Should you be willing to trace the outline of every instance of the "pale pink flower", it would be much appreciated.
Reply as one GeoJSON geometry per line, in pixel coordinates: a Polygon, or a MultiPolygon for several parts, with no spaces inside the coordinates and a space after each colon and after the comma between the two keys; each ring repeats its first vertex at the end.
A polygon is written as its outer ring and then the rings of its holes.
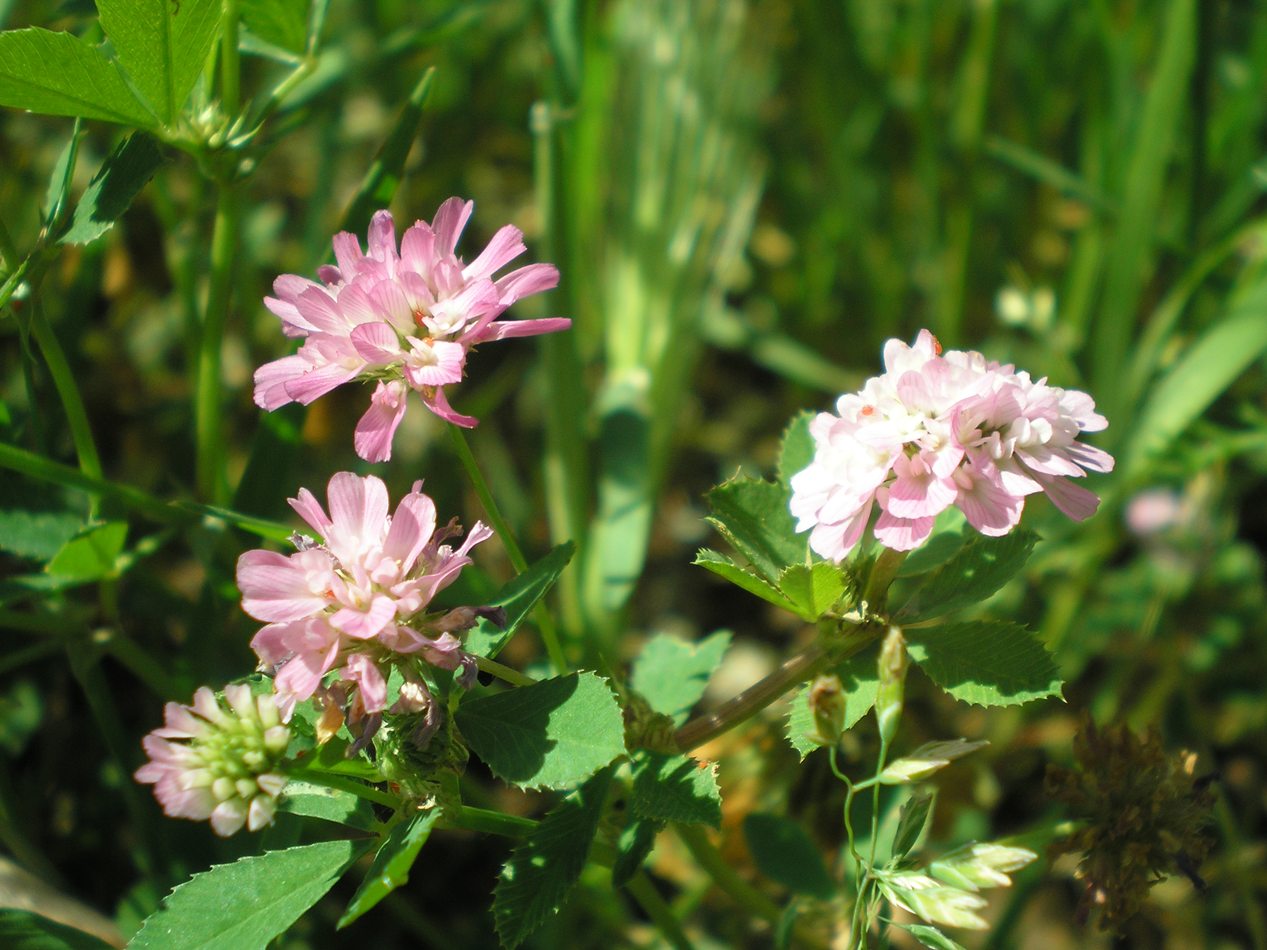
{"type": "Polygon", "coordinates": [[[1086,393],[1058,388],[974,352],[944,352],[931,333],[924,329],[911,346],[893,339],[884,346],[885,374],[869,379],[860,392],[839,397],[835,413],[820,413],[809,426],[817,450],[811,465],[791,478],[791,507],[799,531],[810,531],[809,546],[821,556],[839,562],[860,542],[876,508],[879,513],[871,529],[879,543],[896,550],[911,550],[928,539],[937,515],[953,506],[959,508],[973,527],[990,537],[1006,534],[1019,523],[1026,495],[1043,491],[1063,513],[1079,521],[1096,511],[1098,497],[1069,480],[1113,469],[1113,459],[1105,452],[1076,440],[1081,433],[1099,431],[1108,425],[1086,393]]]}
{"type": "Polygon", "coordinates": [[[305,488],[289,503],[323,540],[296,536],[297,552],[287,555],[259,549],[246,552],[238,559],[237,576],[244,611],[266,624],[251,642],[265,669],[275,672],[275,686],[284,721],[290,719],[296,703],[312,696],[333,669],[356,690],[362,711],[374,715],[387,707],[387,668],[412,657],[446,670],[461,670],[468,680],[475,666],[456,636],[489,612],[472,607],[439,614],[428,611],[433,597],[456,579],[474,546],[492,536],[492,530],[478,521],[457,549],[444,542],[461,531],[454,521],[438,527],[435,506],[418,481],[390,515],[387,489],[381,479],[344,472],[333,475],[327,489],[329,514],[305,488]]]}
{"type": "Polygon", "coordinates": [[[137,782],[153,784],[155,795],[168,816],[210,821],[214,831],[221,836],[231,835],[245,824],[252,832],[272,822],[277,798],[287,781],[280,766],[291,737],[288,728],[282,724],[272,695],[255,696],[248,685],[236,684],[224,687],[227,710],[208,687],[200,687],[195,693],[192,707],[170,702],[165,706],[165,725],[148,734],[141,743],[151,760],[135,772],[137,782]]]}
{"type": "Polygon", "coordinates": [[[255,373],[255,402],[269,411],[291,402],[307,404],[344,383],[356,380],[376,383],[370,406],[356,427],[354,444],[358,455],[371,462],[390,459],[393,436],[404,414],[408,390],[414,390],[433,413],[459,426],[473,427],[478,420],[452,410],[444,388],[463,379],[467,354],[479,344],[507,338],[537,335],[567,329],[572,321],[565,318],[504,321],[497,318],[518,299],[553,288],[558,282],[558,270],[551,264],[529,264],[495,279],[493,274],[525,251],[520,230],[505,225],[469,265],[455,254],[455,245],[471,214],[473,203],[454,197],[443,203],[431,224],[419,220],[405,232],[397,248],[393,218],[386,210],[375,213],[370,225],[366,252],[352,234],[342,231],[333,241],[337,265],[318,268],[319,283],[296,275],[282,275],[274,282],[275,297],[265,297],[265,305],[280,318],[285,335],[306,339],[296,354],[262,365],[255,373]]]}

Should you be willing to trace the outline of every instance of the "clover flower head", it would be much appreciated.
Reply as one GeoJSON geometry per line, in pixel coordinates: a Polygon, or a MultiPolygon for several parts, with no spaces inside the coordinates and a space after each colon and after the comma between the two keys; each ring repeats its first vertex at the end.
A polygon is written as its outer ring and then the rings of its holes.
{"type": "Polygon", "coordinates": [[[263,365],[255,372],[255,403],[269,411],[291,402],[307,404],[353,379],[376,383],[370,406],[356,427],[354,444],[359,457],[375,462],[390,459],[393,436],[405,412],[409,390],[418,392],[425,406],[441,418],[463,427],[474,427],[478,420],[452,410],[444,388],[463,379],[467,354],[480,343],[559,331],[571,326],[568,318],[502,321],[499,316],[518,299],[555,287],[558,271],[552,264],[527,264],[496,279],[493,274],[525,251],[521,230],[508,224],[500,229],[482,252],[468,264],[456,255],[455,247],[474,205],[454,196],[443,203],[432,222],[418,221],[404,232],[398,247],[392,215],[384,210],[373,215],[364,252],[356,236],[343,231],[332,240],[337,265],[318,268],[318,282],[292,274],[279,276],[264,304],[281,320],[284,334],[305,339],[297,353],[263,365]]]}
{"type": "Polygon", "coordinates": [[[1004,536],[1019,524],[1026,496],[1043,491],[1062,512],[1078,521],[1090,516],[1099,505],[1096,495],[1070,481],[1091,471],[1110,472],[1114,461],[1108,453],[1078,441],[1078,435],[1107,427],[1087,393],[1059,388],[971,351],[944,351],[930,332],[923,329],[912,346],[893,338],[884,347],[885,374],[869,379],[860,392],[839,397],[835,413],[820,413],[809,425],[816,451],[812,464],[791,478],[791,508],[799,531],[810,531],[809,546],[823,557],[840,563],[861,540],[874,510],[879,512],[872,531],[882,545],[902,552],[919,546],[930,536],[936,515],[952,506],[959,508],[973,527],[988,536],[1004,536]]]}
{"type": "Polygon", "coordinates": [[[417,482],[389,516],[388,490],[380,478],[343,472],[332,476],[327,491],[329,514],[306,488],[289,503],[322,539],[297,538],[297,552],[287,555],[260,549],[244,552],[236,567],[245,612],[266,624],[251,641],[264,669],[274,671],[277,702],[288,722],[297,702],[310,698],[333,669],[355,695],[353,719],[377,715],[388,707],[387,672],[393,664],[407,667],[406,658],[416,658],[443,670],[459,670],[467,683],[475,675],[475,659],[465,652],[457,634],[473,626],[482,615],[497,619],[498,610],[464,607],[440,613],[429,609],[433,597],[457,578],[475,545],[493,536],[491,529],[477,522],[457,549],[445,542],[461,532],[455,521],[437,527],[436,507],[417,482]]]}
{"type": "Polygon", "coordinates": [[[217,835],[229,837],[245,824],[252,832],[273,822],[277,797],[288,780],[279,768],[290,740],[290,729],[282,723],[275,703],[270,695],[253,695],[249,685],[235,684],[223,688],[227,709],[207,686],[196,690],[192,706],[169,702],[165,708],[165,725],[148,734],[141,743],[151,760],[135,772],[137,782],[154,784],[154,793],[168,816],[209,821],[217,835]]]}

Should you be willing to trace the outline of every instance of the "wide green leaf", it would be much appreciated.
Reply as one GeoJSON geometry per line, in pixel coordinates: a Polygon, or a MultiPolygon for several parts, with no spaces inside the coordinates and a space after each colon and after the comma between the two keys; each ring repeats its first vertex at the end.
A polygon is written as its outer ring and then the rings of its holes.
{"type": "Polygon", "coordinates": [[[941,616],[954,610],[976,605],[996,592],[1023,568],[1038,539],[1036,535],[1026,530],[1018,530],[999,538],[979,537],[963,547],[925,580],[894,618],[900,624],[909,624],[941,616]]]}
{"type": "Polygon", "coordinates": [[[496,928],[503,945],[511,950],[519,945],[551,915],[561,907],[583,870],[598,827],[611,776],[607,769],[567,796],[546,815],[532,832],[514,849],[495,889],[492,911],[496,928]]]}
{"type": "Polygon", "coordinates": [[[0,911],[0,945],[11,950],[108,950],[112,946],[99,938],[28,911],[5,909],[0,911]]]}
{"type": "Polygon", "coordinates": [[[585,780],[625,752],[622,713],[606,681],[593,673],[575,673],[463,702],[456,712],[456,723],[468,745],[500,779],[524,787],[566,788],[585,780]]]}
{"type": "Polygon", "coordinates": [[[101,166],[76,206],[69,228],[60,239],[62,243],[85,244],[104,234],[126,210],[135,197],[163,163],[164,159],[157,142],[147,133],[136,133],[120,144],[101,166]]]}
{"type": "Polygon", "coordinates": [[[790,492],[784,485],[743,477],[730,480],[712,489],[706,496],[712,512],[708,519],[762,576],[774,584],[789,565],[808,563],[808,535],[796,533],[794,520],[789,510],[790,492]]]}
{"type": "Polygon", "coordinates": [[[79,532],[83,525],[84,518],[82,514],[64,510],[29,510],[21,508],[0,509],[0,549],[16,556],[34,561],[48,561],[79,532]]]}
{"type": "Polygon", "coordinates": [[[817,447],[808,427],[818,413],[807,410],[794,417],[786,428],[782,436],[778,466],[778,478],[786,486],[793,476],[806,468],[813,460],[817,447]]]}
{"type": "Polygon", "coordinates": [[[728,557],[710,549],[705,548],[699,550],[693,563],[704,568],[743,589],[781,608],[793,613],[797,612],[796,606],[774,586],[764,580],[752,571],[736,564],[728,557]]]}
{"type": "Polygon", "coordinates": [[[45,567],[47,573],[54,576],[79,582],[84,582],[110,577],[115,573],[119,557],[122,552],[128,528],[126,522],[108,522],[90,527],[63,545],[45,567]]]}
{"type": "Polygon", "coordinates": [[[671,717],[680,724],[703,694],[713,673],[719,665],[730,643],[731,635],[726,631],[718,631],[703,640],[693,643],[662,633],[649,640],[632,667],[631,682],[633,689],[645,698],[653,710],[671,717]]]}
{"type": "Polygon", "coordinates": [[[803,619],[813,622],[827,614],[839,602],[847,587],[847,576],[839,565],[820,560],[810,565],[803,564],[793,565],[783,572],[779,582],[779,588],[795,606],[795,610],[803,619]]]}
{"type": "Polygon", "coordinates": [[[163,123],[176,119],[205,65],[212,44],[217,34],[223,3],[215,0],[96,0],[102,25],[133,85],[148,102],[163,123]]]}
{"type": "Polygon", "coordinates": [[[349,792],[338,790],[293,778],[286,785],[278,801],[279,811],[306,817],[316,818],[363,830],[371,829],[377,823],[373,811],[366,801],[349,792]]]}
{"type": "Polygon", "coordinates": [[[0,32],[0,105],[51,115],[76,116],[147,128],[157,125],[155,117],[130,89],[116,65],[105,57],[99,49],[68,33],[30,28],[0,32]]]}
{"type": "Polygon", "coordinates": [[[434,807],[426,811],[419,812],[411,818],[396,825],[380,848],[363,881],[337,924],[338,929],[348,926],[376,905],[391,892],[407,883],[410,870],[440,815],[440,808],[434,807]]]}
{"type": "Polygon", "coordinates": [[[754,812],[748,815],[743,822],[744,837],[755,862],[762,873],[796,893],[826,900],[833,898],[837,888],[827,871],[819,851],[799,824],[781,816],[754,812]]]}
{"type": "MultiPolygon", "coordinates": [[[[831,671],[840,677],[846,703],[843,729],[847,731],[859,722],[874,706],[878,689],[877,648],[861,651],[831,671]]],[[[808,702],[809,686],[800,689],[792,700],[786,730],[788,740],[802,758],[819,747],[808,737],[816,729],[808,702]]]]}
{"type": "Polygon", "coordinates": [[[351,863],[367,849],[369,843],[340,840],[312,844],[243,858],[231,864],[215,866],[174,889],[167,897],[162,908],[145,920],[141,930],[129,944],[130,950],[172,950],[176,947],[203,950],[238,950],[263,947],[292,924],[331,888],[351,863]]]}
{"type": "Polygon", "coordinates": [[[1050,696],[1060,696],[1061,682],[1054,659],[1030,631],[1017,624],[1002,622],[968,622],[927,629],[905,630],[908,654],[937,685],[959,700],[984,706],[1015,705],[1050,696]]]}
{"type": "Polygon", "coordinates": [[[243,20],[248,29],[259,38],[280,48],[295,53],[302,53],[307,47],[309,0],[241,0],[241,12],[243,20]]]}
{"type": "Polygon", "coordinates": [[[576,546],[571,541],[554,548],[544,557],[530,565],[527,570],[504,586],[488,606],[503,607],[506,613],[505,627],[500,627],[483,618],[465,637],[465,649],[478,656],[495,657],[508,641],[517,628],[555,583],[572,558],[576,546]]]}
{"type": "Polygon", "coordinates": [[[667,822],[700,823],[718,827],[721,821],[721,799],[716,777],[716,766],[699,762],[684,755],[670,756],[650,753],[635,765],[631,804],[634,814],[642,818],[667,822]]]}

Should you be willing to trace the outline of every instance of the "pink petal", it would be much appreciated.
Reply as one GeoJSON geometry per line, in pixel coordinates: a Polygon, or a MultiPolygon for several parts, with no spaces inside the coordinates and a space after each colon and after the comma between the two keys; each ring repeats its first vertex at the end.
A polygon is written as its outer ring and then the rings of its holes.
{"type": "Polygon", "coordinates": [[[290,506],[323,538],[328,534],[331,523],[320,503],[308,489],[300,488],[295,499],[289,499],[290,506]]]}
{"type": "Polygon", "coordinates": [[[885,511],[880,514],[874,529],[875,536],[880,543],[894,550],[907,551],[914,549],[924,542],[931,533],[935,518],[929,517],[912,519],[898,518],[885,511]]]}
{"type": "Polygon", "coordinates": [[[819,524],[810,532],[809,541],[811,549],[824,558],[840,563],[859,542],[869,519],[873,503],[870,499],[846,521],[833,524],[819,524]]]}
{"type": "Polygon", "coordinates": [[[499,294],[501,305],[507,307],[525,297],[554,288],[559,282],[559,272],[554,265],[546,263],[535,263],[516,269],[496,281],[495,286],[499,294]]]}
{"type": "Polygon", "coordinates": [[[359,271],[360,264],[364,256],[357,237],[349,232],[339,232],[332,240],[333,249],[339,270],[347,280],[355,277],[359,271]]]}
{"type": "Polygon", "coordinates": [[[460,382],[463,377],[466,349],[459,343],[435,340],[431,341],[415,341],[403,371],[410,385],[417,389],[430,386],[440,386],[460,382]]]}
{"type": "Polygon", "coordinates": [[[404,497],[399,504],[393,517],[389,531],[383,545],[383,554],[399,563],[401,575],[407,573],[412,567],[422,549],[435,531],[436,523],[436,508],[431,498],[417,491],[404,497]]]}
{"type": "Polygon", "coordinates": [[[380,381],[372,396],[370,406],[358,422],[354,434],[354,449],[362,459],[372,462],[382,462],[390,459],[393,438],[406,409],[406,387],[402,382],[394,381],[389,383],[380,381]]]}
{"type": "Polygon", "coordinates": [[[285,383],[285,392],[292,399],[306,406],[341,385],[350,381],[356,377],[363,367],[355,367],[350,369],[338,364],[331,364],[310,370],[303,375],[285,383]]]}
{"type": "Polygon", "coordinates": [[[357,639],[368,639],[377,635],[395,616],[396,610],[394,600],[384,595],[375,595],[370,604],[368,610],[358,610],[348,607],[338,610],[329,620],[331,625],[342,632],[357,639]]]}
{"type": "Polygon", "coordinates": [[[532,336],[561,331],[570,328],[572,321],[568,318],[544,318],[529,320],[499,321],[490,323],[468,338],[464,337],[463,341],[469,345],[511,338],[532,336]]]}
{"type": "Polygon", "coordinates": [[[387,684],[381,672],[370,658],[362,654],[352,654],[347,658],[340,678],[355,682],[359,685],[361,701],[367,714],[372,714],[386,709],[386,694],[387,684]]]}
{"type": "Polygon", "coordinates": [[[436,246],[435,233],[426,222],[418,222],[407,230],[402,240],[400,253],[402,270],[418,274],[424,277],[430,275],[436,256],[436,246]]]}
{"type": "Polygon", "coordinates": [[[499,229],[481,254],[463,269],[463,276],[469,279],[478,278],[490,278],[493,273],[526,250],[520,230],[512,225],[506,225],[499,229]]]}
{"type": "Polygon", "coordinates": [[[397,280],[385,280],[376,284],[370,294],[371,303],[380,317],[398,331],[406,334],[416,332],[417,328],[414,319],[413,307],[405,291],[397,280]]]}
{"type": "Polygon", "coordinates": [[[286,622],[301,619],[322,611],[326,605],[325,598],[313,592],[308,582],[308,571],[288,557],[267,550],[253,550],[242,554],[237,563],[237,583],[243,594],[242,609],[256,619],[272,623],[286,622]]]}
{"type": "Polygon", "coordinates": [[[301,356],[291,355],[262,365],[254,372],[254,402],[261,408],[272,411],[295,400],[286,391],[287,384],[300,378],[311,369],[311,364],[301,356]]]}
{"type": "Polygon", "coordinates": [[[336,557],[346,565],[356,560],[356,555],[366,547],[377,545],[385,533],[389,509],[389,498],[385,484],[375,476],[358,476],[349,472],[340,472],[331,477],[327,491],[332,525],[327,537],[327,542],[336,557]]]}
{"type": "Polygon", "coordinates": [[[396,245],[394,223],[392,215],[386,210],[380,210],[373,215],[368,231],[368,250],[369,256],[381,261],[390,261],[396,258],[396,245]]]}
{"type": "Polygon", "coordinates": [[[440,206],[431,226],[435,234],[435,253],[442,258],[453,254],[458,240],[473,210],[473,202],[456,197],[450,197],[440,206]]]}
{"type": "Polygon", "coordinates": [[[1066,478],[1037,475],[1035,477],[1053,503],[1062,513],[1076,521],[1084,520],[1094,514],[1098,507],[1100,499],[1092,492],[1075,484],[1066,478]]]}
{"type": "Polygon", "coordinates": [[[472,428],[478,425],[477,418],[460,414],[451,408],[442,387],[436,387],[429,395],[426,391],[421,394],[424,405],[431,411],[442,419],[464,428],[472,428]]]}
{"type": "Polygon", "coordinates": [[[371,322],[359,325],[350,333],[350,339],[358,354],[371,366],[385,366],[400,360],[403,355],[399,338],[395,329],[383,322],[371,322]]]}

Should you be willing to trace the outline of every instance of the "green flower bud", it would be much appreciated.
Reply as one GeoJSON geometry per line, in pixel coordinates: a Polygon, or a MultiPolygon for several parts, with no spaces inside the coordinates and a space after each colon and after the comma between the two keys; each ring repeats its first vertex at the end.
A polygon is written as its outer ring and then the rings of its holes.
{"type": "Polygon", "coordinates": [[[846,702],[840,677],[833,674],[817,676],[811,685],[808,694],[808,701],[814,724],[814,731],[807,736],[819,746],[832,747],[836,745],[843,731],[846,708],[846,702]]]}
{"type": "Polygon", "coordinates": [[[904,639],[900,627],[891,626],[882,645],[878,664],[879,684],[875,707],[881,741],[886,744],[891,742],[896,733],[900,720],[904,702],[904,683],[908,662],[904,639]]]}

